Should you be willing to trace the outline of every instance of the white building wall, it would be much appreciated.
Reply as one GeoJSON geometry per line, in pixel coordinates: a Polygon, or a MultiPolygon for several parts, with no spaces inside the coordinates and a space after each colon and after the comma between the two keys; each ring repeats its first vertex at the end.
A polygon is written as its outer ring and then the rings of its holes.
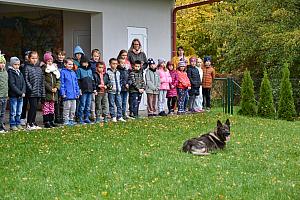
{"type": "MultiPolygon", "coordinates": [[[[6,1],[0,0],[0,3],[14,4],[16,5],[55,9],[76,12],[86,12],[92,14],[92,35],[91,48],[100,48],[103,52],[104,61],[107,62],[110,57],[116,57],[120,49],[127,49],[127,26],[148,28],[148,57],[152,57],[156,60],[161,57],[166,59],[170,59],[171,53],[171,12],[173,4],[173,0],[146,0],[142,1],[138,0],[71,0],[4,0],[6,1]],[[103,21],[99,20],[99,24],[97,24],[97,18],[103,21]],[[98,13],[102,13],[102,15],[94,15],[98,13]],[[100,36],[103,31],[103,37],[100,36]],[[99,37],[95,36],[98,34],[99,32],[99,37]]],[[[70,51],[70,40],[67,28],[64,28],[65,46],[66,51],[70,51]]],[[[73,20],[70,13],[66,11],[65,20],[73,20]]],[[[74,22],[76,25],[78,19],[74,18],[74,22]]],[[[68,25],[65,21],[64,24],[68,25]]]]}

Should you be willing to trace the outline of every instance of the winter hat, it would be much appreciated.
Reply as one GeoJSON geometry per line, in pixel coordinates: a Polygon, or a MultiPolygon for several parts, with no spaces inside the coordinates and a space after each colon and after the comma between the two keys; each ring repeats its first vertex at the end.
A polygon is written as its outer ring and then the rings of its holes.
{"type": "Polygon", "coordinates": [[[150,57],[147,61],[147,63],[150,67],[151,64],[155,64],[155,61],[151,58],[150,57]]]}
{"type": "Polygon", "coordinates": [[[211,56],[205,56],[204,59],[204,63],[208,61],[212,62],[211,61],[211,56]]]}
{"type": "Polygon", "coordinates": [[[80,46],[76,46],[74,49],[74,55],[78,53],[79,53],[83,55],[85,55],[81,47],[80,46]]]}
{"type": "Polygon", "coordinates": [[[191,62],[196,62],[197,58],[196,60],[196,57],[192,57],[188,60],[191,62]]]}
{"type": "Polygon", "coordinates": [[[11,57],[10,60],[10,65],[12,66],[17,63],[21,64],[20,63],[20,62],[19,58],[15,57],[11,57]]]}
{"type": "Polygon", "coordinates": [[[166,62],[166,60],[162,58],[158,59],[158,65],[160,65],[165,62],[166,62]]]}
{"type": "Polygon", "coordinates": [[[2,63],[6,64],[6,60],[3,53],[2,55],[0,50],[0,63],[2,63]]]}
{"type": "Polygon", "coordinates": [[[44,55],[44,62],[46,62],[50,60],[54,60],[53,59],[51,52],[46,52],[44,55]]]}
{"type": "Polygon", "coordinates": [[[181,66],[186,67],[186,62],[184,61],[179,61],[178,63],[178,67],[183,67],[181,66]]]}

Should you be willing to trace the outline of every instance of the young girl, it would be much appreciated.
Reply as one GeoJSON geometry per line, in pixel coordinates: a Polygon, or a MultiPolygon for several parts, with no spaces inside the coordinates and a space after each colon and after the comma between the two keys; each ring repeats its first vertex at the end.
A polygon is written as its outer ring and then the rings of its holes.
{"type": "Polygon", "coordinates": [[[26,91],[27,89],[26,95],[28,98],[30,107],[28,111],[27,120],[27,130],[31,130],[42,129],[36,123],[36,118],[37,106],[40,99],[45,97],[45,89],[44,76],[38,60],[39,59],[38,54],[36,51],[31,51],[28,57],[29,61],[30,62],[26,64],[24,74],[25,72],[26,91]]]}
{"type": "Polygon", "coordinates": [[[160,77],[158,71],[156,70],[156,66],[154,60],[151,58],[149,58],[147,62],[148,62],[149,68],[146,72],[145,78],[146,80],[146,86],[147,102],[148,108],[147,106],[148,112],[148,117],[156,116],[157,97],[159,93],[160,85],[160,77]]]}
{"type": "Polygon", "coordinates": [[[19,69],[20,65],[20,60],[16,57],[11,57],[10,60],[10,65],[8,68],[8,86],[9,88],[8,93],[10,105],[10,129],[14,131],[15,130],[20,130],[24,129],[22,128],[20,119],[22,110],[23,101],[23,97],[25,97],[26,87],[23,75],[22,74],[19,69]]]}
{"type": "Polygon", "coordinates": [[[118,60],[123,59],[125,60],[125,63],[124,64],[126,69],[128,70],[132,70],[131,64],[130,63],[128,59],[128,55],[127,51],[123,49],[123,50],[120,51],[117,58],[118,60]]]}
{"type": "Polygon", "coordinates": [[[190,65],[188,66],[187,73],[188,77],[190,80],[191,85],[191,89],[189,91],[189,111],[191,112],[195,112],[194,105],[196,97],[199,96],[199,90],[201,82],[200,75],[198,70],[196,67],[196,59],[195,57],[191,57],[190,60],[190,65]]]}
{"type": "Polygon", "coordinates": [[[42,105],[43,118],[44,126],[45,128],[49,128],[56,127],[54,123],[54,105],[58,100],[58,91],[60,88],[60,73],[58,69],[56,64],[53,63],[53,58],[51,54],[52,53],[45,53],[44,56],[44,60],[45,64],[43,67],[45,84],[45,88],[46,96],[45,100],[42,105]]]}
{"type": "Polygon", "coordinates": [[[64,62],[65,66],[65,67],[61,72],[61,82],[60,93],[62,97],[63,101],[63,112],[64,124],[67,125],[71,125],[71,126],[75,124],[73,120],[74,120],[75,113],[76,107],[76,99],[78,99],[80,94],[76,74],[72,69],[73,69],[73,60],[70,58],[66,58],[64,62]]]}
{"type": "Polygon", "coordinates": [[[158,70],[160,77],[160,84],[159,97],[158,108],[159,112],[159,116],[165,116],[167,115],[164,110],[164,108],[166,101],[166,96],[167,92],[170,88],[170,84],[172,81],[172,79],[168,69],[166,68],[166,64],[164,59],[159,59],[158,62],[158,70]]]}
{"type": "Polygon", "coordinates": [[[178,75],[174,67],[173,63],[169,61],[167,64],[167,68],[169,71],[170,75],[172,79],[172,82],[170,84],[170,90],[167,91],[167,97],[168,101],[167,102],[169,113],[169,114],[173,114],[174,112],[177,100],[177,89],[178,79],[178,75]]]}
{"type": "Polygon", "coordinates": [[[191,88],[190,80],[189,79],[186,72],[185,71],[186,64],[185,61],[179,61],[178,66],[178,71],[177,69],[178,77],[178,86],[177,84],[178,92],[178,113],[176,114],[180,115],[185,113],[184,104],[186,93],[187,95],[186,91],[191,88]]]}
{"type": "Polygon", "coordinates": [[[202,69],[203,65],[203,62],[201,58],[199,58],[197,59],[197,63],[196,67],[198,70],[200,76],[200,80],[201,84],[199,90],[199,95],[197,96],[196,97],[194,105],[194,108],[196,112],[203,112],[203,108],[202,103],[203,103],[202,88],[203,71],[202,69]]]}

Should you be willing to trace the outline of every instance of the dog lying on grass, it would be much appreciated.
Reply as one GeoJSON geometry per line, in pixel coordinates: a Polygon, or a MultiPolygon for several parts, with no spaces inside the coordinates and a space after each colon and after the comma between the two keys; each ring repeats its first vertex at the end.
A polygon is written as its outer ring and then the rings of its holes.
{"type": "Polygon", "coordinates": [[[199,136],[200,137],[190,139],[184,142],[182,149],[185,152],[191,153],[195,155],[209,155],[211,152],[216,150],[225,148],[226,144],[230,139],[230,123],[228,118],[225,123],[226,124],[222,124],[218,119],[216,129],[214,132],[210,132],[206,134],[199,136]]]}

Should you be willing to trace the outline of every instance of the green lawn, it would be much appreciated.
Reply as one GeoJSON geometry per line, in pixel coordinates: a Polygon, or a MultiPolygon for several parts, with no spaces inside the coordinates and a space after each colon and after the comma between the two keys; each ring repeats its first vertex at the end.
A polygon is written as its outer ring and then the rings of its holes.
{"type": "Polygon", "coordinates": [[[23,132],[0,135],[0,182],[0,199],[146,199],[260,199],[300,199],[300,121],[292,122],[225,115],[216,111],[203,114],[147,119],[118,124],[79,126],[72,128],[64,128],[27,133],[23,132]],[[181,145],[187,139],[209,131],[215,127],[217,119],[225,121],[228,116],[231,121],[231,140],[225,150],[209,156],[201,157],[194,156],[180,152],[181,145]]]}

